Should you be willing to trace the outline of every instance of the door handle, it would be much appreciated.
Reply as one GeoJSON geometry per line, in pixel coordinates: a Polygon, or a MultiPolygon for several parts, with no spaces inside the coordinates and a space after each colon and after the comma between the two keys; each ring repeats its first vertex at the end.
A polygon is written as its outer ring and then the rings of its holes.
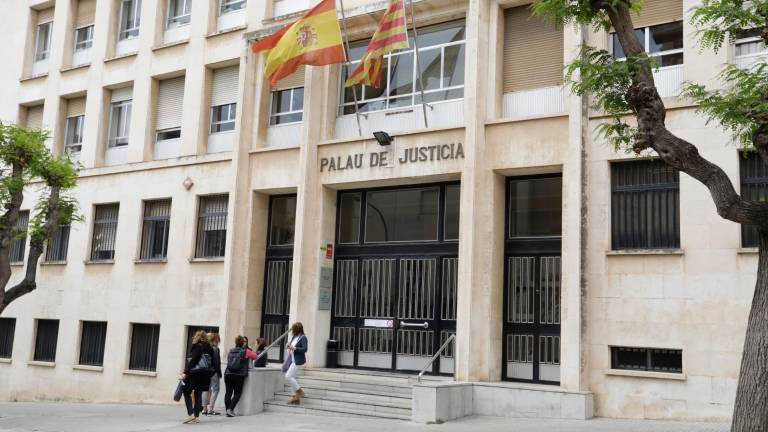
{"type": "Polygon", "coordinates": [[[426,322],[420,323],[415,323],[403,321],[400,321],[400,327],[415,327],[427,329],[429,327],[429,323],[425,321],[426,322]]]}

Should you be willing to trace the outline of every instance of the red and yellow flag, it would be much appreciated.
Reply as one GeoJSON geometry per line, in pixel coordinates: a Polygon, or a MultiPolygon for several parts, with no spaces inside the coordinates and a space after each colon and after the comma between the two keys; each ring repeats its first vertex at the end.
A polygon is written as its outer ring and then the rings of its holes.
{"type": "Polygon", "coordinates": [[[407,32],[404,0],[390,0],[389,6],[378,23],[378,27],[361,59],[361,63],[352,73],[345,83],[347,87],[362,83],[369,86],[381,87],[383,58],[385,54],[397,49],[409,47],[407,32]]]}
{"type": "Polygon", "coordinates": [[[296,21],[283,27],[275,33],[252,43],[251,48],[254,53],[263,51],[266,59],[266,74],[273,86],[281,79],[295,72],[300,65],[310,65],[317,66],[340,63],[345,60],[341,34],[338,23],[335,5],[335,0],[323,0],[296,21]]]}

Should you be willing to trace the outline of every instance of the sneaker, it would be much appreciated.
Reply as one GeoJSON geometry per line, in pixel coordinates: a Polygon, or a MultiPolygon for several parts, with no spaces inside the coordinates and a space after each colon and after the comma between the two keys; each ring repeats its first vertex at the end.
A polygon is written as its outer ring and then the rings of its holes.
{"type": "Polygon", "coordinates": [[[218,416],[222,414],[216,411],[210,411],[207,415],[218,416]]]}
{"type": "Polygon", "coordinates": [[[235,417],[235,412],[234,414],[233,410],[227,410],[226,412],[226,416],[229,417],[235,417]]]}
{"type": "Polygon", "coordinates": [[[188,416],[183,422],[183,424],[190,424],[195,422],[196,421],[196,417],[192,416],[188,416]]]}

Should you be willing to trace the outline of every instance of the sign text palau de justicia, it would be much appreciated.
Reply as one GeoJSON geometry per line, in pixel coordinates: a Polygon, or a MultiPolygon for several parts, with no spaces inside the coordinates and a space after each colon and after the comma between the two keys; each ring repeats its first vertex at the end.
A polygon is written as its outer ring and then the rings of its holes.
{"type": "Polygon", "coordinates": [[[461,143],[451,143],[403,148],[399,156],[394,156],[392,152],[387,151],[364,153],[358,153],[341,156],[321,157],[320,162],[320,171],[337,171],[353,169],[359,169],[365,167],[389,167],[413,163],[460,159],[464,159],[464,151],[461,143]]]}

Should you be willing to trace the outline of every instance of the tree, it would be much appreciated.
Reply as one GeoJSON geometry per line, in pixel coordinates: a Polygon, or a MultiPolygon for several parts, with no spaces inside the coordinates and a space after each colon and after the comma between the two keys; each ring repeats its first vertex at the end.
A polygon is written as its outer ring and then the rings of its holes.
{"type": "Polygon", "coordinates": [[[36,278],[39,259],[43,253],[45,244],[56,233],[60,226],[79,220],[77,202],[66,193],[76,186],[78,167],[67,157],[54,157],[44,144],[49,133],[38,130],[30,130],[14,125],[0,123],[0,315],[12,301],[35,290],[37,286],[36,278]],[[25,271],[22,279],[9,286],[12,275],[10,259],[11,246],[14,240],[28,238],[30,242],[25,271]],[[25,191],[39,188],[37,201],[34,206],[27,230],[17,227],[25,191]]]}
{"type": "MultiPolygon", "coordinates": [[[[707,187],[720,217],[757,228],[759,236],[759,255],[756,286],[748,322],[732,425],[732,432],[768,431],[768,314],[768,203],[745,200],[737,192],[731,181],[719,166],[701,156],[696,146],[672,133],[665,125],[666,109],[656,87],[653,76],[654,60],[647,55],[635,36],[632,15],[642,9],[642,0],[536,0],[533,6],[534,13],[561,26],[570,24],[614,31],[626,55],[626,60],[616,60],[607,51],[584,45],[577,60],[566,67],[566,77],[575,94],[592,96],[594,108],[607,114],[610,120],[598,126],[600,134],[617,149],[623,149],[638,154],[653,153],[668,165],[687,174],[707,187]]],[[[710,91],[700,84],[686,83],[682,94],[697,104],[699,112],[707,116],[709,121],[719,123],[746,151],[756,151],[764,162],[768,164],[768,65],[764,60],[751,69],[740,69],[730,64],[721,73],[722,89],[710,91]]],[[[728,41],[732,41],[745,30],[756,30],[768,44],[768,0],[703,0],[693,11],[691,23],[699,29],[698,36],[702,49],[719,49],[728,41]]]]}

